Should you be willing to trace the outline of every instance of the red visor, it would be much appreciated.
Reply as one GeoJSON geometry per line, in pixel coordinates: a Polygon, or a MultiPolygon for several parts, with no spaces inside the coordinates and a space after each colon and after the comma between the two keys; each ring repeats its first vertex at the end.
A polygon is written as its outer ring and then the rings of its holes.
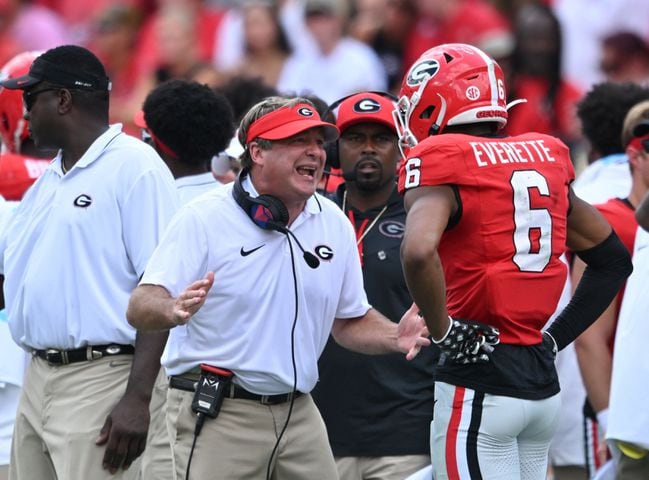
{"type": "Polygon", "coordinates": [[[177,160],[178,155],[169,147],[156,136],[153,132],[147,125],[144,116],[144,112],[141,110],[134,115],[134,122],[136,126],[147,131],[159,149],[164,153],[177,160]]]}
{"type": "Polygon", "coordinates": [[[649,133],[648,133],[641,136],[637,136],[632,138],[628,145],[628,147],[633,147],[635,150],[640,151],[644,151],[648,153],[649,153],[649,150],[644,149],[644,146],[649,139],[649,133]]]}
{"type": "Polygon", "coordinates": [[[269,140],[278,140],[288,138],[309,129],[322,127],[326,142],[330,142],[336,140],[339,134],[338,129],[333,124],[322,121],[317,111],[312,106],[302,103],[289,107],[284,107],[264,115],[250,125],[246,139],[247,144],[257,137],[269,140]]]}

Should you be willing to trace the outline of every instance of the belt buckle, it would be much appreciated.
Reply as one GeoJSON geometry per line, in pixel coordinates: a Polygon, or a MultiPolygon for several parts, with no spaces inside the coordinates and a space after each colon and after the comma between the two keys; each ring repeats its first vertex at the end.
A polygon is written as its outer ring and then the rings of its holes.
{"type": "Polygon", "coordinates": [[[86,346],[86,360],[91,361],[99,359],[103,357],[103,353],[101,351],[95,350],[90,346],[86,346]]]}
{"type": "Polygon", "coordinates": [[[70,363],[68,357],[67,351],[63,350],[51,349],[46,349],[46,360],[50,366],[62,365],[66,365],[70,363]],[[54,355],[58,355],[58,361],[54,361],[54,355]]]}
{"type": "Polygon", "coordinates": [[[269,395],[261,395],[260,400],[259,400],[262,405],[275,405],[273,404],[276,403],[271,401],[271,396],[269,395]]]}

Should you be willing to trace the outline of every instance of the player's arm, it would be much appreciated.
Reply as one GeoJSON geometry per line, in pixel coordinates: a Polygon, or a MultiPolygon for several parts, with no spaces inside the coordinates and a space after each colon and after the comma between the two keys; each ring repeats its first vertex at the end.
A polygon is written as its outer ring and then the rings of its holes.
{"type": "Polygon", "coordinates": [[[439,243],[451,217],[459,208],[454,192],[450,186],[424,186],[407,191],[404,198],[405,206],[408,212],[406,220],[406,228],[401,247],[401,256],[406,283],[414,301],[419,307],[431,335],[436,340],[443,338],[449,327],[448,313],[446,307],[446,287],[443,269],[438,253],[439,243]]]}
{"type": "MultiPolygon", "coordinates": [[[[609,347],[609,343],[615,330],[618,301],[616,296],[600,317],[575,340],[575,347],[580,370],[589,401],[596,413],[608,408],[612,366],[612,353],[609,347]]],[[[585,263],[578,258],[575,258],[571,275],[572,285],[578,284],[586,267],[585,263]]]]}
{"type": "Polygon", "coordinates": [[[569,303],[546,331],[551,334],[559,350],[571,343],[597,319],[609,305],[633,269],[629,253],[605,219],[597,209],[577,197],[571,189],[569,194],[571,209],[568,219],[567,246],[587,265],[569,303]]]}
{"type": "Polygon", "coordinates": [[[636,209],[635,216],[638,223],[643,229],[649,231],[649,193],[647,193],[641,202],[636,209]]]}

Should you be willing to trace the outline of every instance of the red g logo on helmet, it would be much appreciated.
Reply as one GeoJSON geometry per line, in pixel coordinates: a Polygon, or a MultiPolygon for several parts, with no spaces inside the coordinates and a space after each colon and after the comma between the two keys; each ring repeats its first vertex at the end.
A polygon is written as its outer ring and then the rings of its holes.
{"type": "MultiPolygon", "coordinates": [[[[20,153],[22,143],[29,135],[27,121],[23,119],[24,109],[22,95],[22,90],[11,90],[0,87],[0,136],[7,149],[13,153],[20,153]]],[[[14,57],[5,64],[0,71],[0,77],[4,80],[19,77],[27,74],[32,63],[43,52],[29,51],[20,54],[14,57]]]]}
{"type": "Polygon", "coordinates": [[[442,132],[447,126],[484,122],[495,122],[501,129],[507,122],[507,107],[503,73],[497,63],[478,48],[465,44],[445,44],[433,48],[425,52],[413,65],[402,83],[395,117],[398,121],[402,143],[413,146],[427,137],[442,132]]]}

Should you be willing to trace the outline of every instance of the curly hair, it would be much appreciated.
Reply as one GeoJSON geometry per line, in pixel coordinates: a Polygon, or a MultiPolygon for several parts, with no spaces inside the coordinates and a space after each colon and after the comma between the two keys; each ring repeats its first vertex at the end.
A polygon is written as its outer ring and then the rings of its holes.
{"type": "Polygon", "coordinates": [[[174,79],[163,83],[150,92],[143,105],[144,118],[148,128],[166,145],[178,155],[180,161],[192,165],[199,165],[208,161],[227,147],[234,133],[234,123],[232,109],[227,99],[222,95],[216,93],[209,87],[193,81],[174,79]]]}
{"type": "Polygon", "coordinates": [[[591,144],[592,148],[601,156],[619,153],[624,153],[625,149],[622,144],[621,137],[624,119],[631,107],[644,100],[649,100],[649,89],[632,83],[621,83],[605,82],[593,86],[578,105],[577,110],[578,117],[581,121],[583,134],[591,144]]]}

